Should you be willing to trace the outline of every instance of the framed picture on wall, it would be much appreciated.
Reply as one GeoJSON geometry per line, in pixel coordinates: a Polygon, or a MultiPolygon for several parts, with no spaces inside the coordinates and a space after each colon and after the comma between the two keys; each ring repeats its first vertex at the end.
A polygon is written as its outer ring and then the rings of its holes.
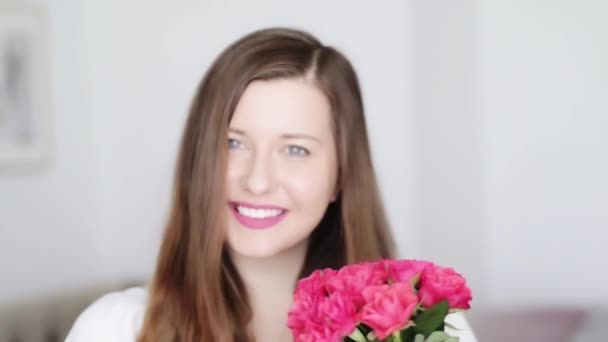
{"type": "Polygon", "coordinates": [[[50,156],[51,146],[51,110],[49,102],[49,71],[48,34],[47,16],[43,8],[16,4],[10,2],[0,2],[0,169],[24,166],[33,166],[45,164],[50,156]]]}

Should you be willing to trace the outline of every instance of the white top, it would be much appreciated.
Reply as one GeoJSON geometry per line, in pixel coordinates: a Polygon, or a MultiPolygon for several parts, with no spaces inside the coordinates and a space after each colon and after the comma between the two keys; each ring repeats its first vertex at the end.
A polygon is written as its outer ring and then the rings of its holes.
{"type": "MultiPolygon", "coordinates": [[[[79,316],[64,342],[134,342],[141,328],[145,312],[147,296],[145,288],[135,287],[124,291],[107,294],[96,301],[79,316]]],[[[451,335],[460,337],[460,342],[477,342],[465,317],[460,313],[452,313],[445,319],[460,331],[453,331],[446,328],[446,332],[451,335]]]]}

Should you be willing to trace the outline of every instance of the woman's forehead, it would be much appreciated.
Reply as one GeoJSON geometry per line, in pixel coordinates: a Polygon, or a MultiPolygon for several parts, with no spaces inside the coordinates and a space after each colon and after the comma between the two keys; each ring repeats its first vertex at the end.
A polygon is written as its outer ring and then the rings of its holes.
{"type": "Polygon", "coordinates": [[[317,86],[310,82],[300,78],[280,79],[264,81],[255,81],[250,83],[239,100],[230,124],[231,127],[247,133],[251,131],[264,131],[285,134],[311,133],[324,134],[331,130],[331,108],[326,96],[317,86]]]}

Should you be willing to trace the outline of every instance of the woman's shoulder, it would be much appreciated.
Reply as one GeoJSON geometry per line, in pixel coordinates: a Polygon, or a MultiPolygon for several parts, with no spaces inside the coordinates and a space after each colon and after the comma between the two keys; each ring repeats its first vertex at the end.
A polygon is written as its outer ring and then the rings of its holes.
{"type": "Polygon", "coordinates": [[[65,341],[68,342],[90,342],[103,341],[130,342],[135,341],[141,327],[145,313],[147,298],[146,290],[142,287],[135,287],[122,291],[112,292],[101,297],[83,311],[75,322],[65,341]]]}

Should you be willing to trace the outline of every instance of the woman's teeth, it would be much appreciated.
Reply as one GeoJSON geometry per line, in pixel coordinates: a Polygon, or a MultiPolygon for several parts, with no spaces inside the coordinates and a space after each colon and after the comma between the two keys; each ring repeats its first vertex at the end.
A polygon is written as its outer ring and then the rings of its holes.
{"type": "Polygon", "coordinates": [[[275,217],[283,213],[284,211],[285,210],[275,209],[255,209],[242,206],[238,205],[240,206],[237,206],[237,211],[241,214],[248,217],[255,218],[264,218],[275,217]]]}

